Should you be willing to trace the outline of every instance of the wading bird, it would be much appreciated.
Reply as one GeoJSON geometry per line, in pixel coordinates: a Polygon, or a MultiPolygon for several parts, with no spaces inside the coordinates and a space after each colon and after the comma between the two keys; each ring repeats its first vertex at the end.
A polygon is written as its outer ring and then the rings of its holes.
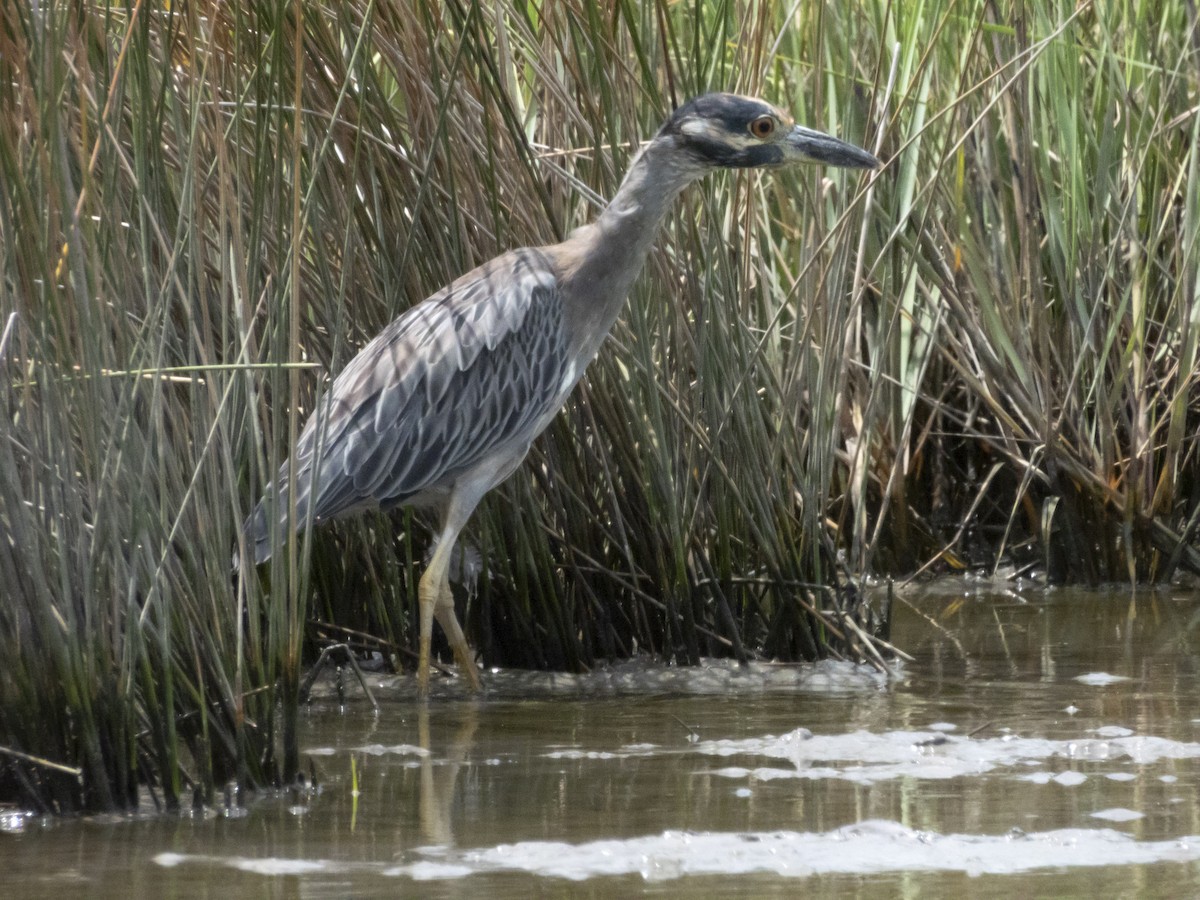
{"type": "Polygon", "coordinates": [[[442,517],[436,547],[419,582],[420,638],[418,693],[427,697],[433,619],[439,622],[472,689],[480,689],[479,674],[455,613],[448,575],[455,542],[481,498],[518,468],[533,441],[557,414],[611,329],[669,208],[682,189],[712,170],[722,168],[776,168],[804,162],[871,170],[880,164],[872,154],[826,134],[795,125],[787,114],[760,100],[729,94],[708,94],[682,105],[638,154],[615,197],[595,222],[576,230],[561,244],[510,251],[480,266],[401,315],[363,348],[338,376],[303,430],[293,454],[243,527],[246,544],[257,564],[267,560],[288,525],[289,471],[294,481],[296,527],[363,510],[407,505],[436,507],[442,517]]]}

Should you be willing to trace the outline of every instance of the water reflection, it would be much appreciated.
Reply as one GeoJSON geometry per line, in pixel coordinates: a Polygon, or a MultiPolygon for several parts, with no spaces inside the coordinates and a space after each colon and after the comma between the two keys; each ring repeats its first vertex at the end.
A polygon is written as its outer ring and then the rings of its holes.
{"type": "Polygon", "coordinates": [[[430,710],[426,706],[418,710],[418,724],[419,746],[430,752],[422,757],[419,802],[421,834],[426,844],[449,846],[454,844],[453,814],[459,773],[473,749],[474,735],[478,725],[478,710],[473,704],[462,708],[461,722],[447,745],[435,755],[430,738],[430,710]]]}
{"type": "Polygon", "coordinates": [[[623,896],[659,880],[698,896],[794,896],[800,876],[805,894],[851,896],[961,894],[968,875],[972,892],[1086,897],[1102,877],[1106,895],[1152,896],[1159,881],[1175,896],[1200,894],[1200,665],[1200,597],[1183,595],[1073,594],[1061,591],[990,595],[961,582],[955,592],[927,591],[912,610],[899,604],[893,638],[917,658],[888,680],[869,669],[828,663],[812,667],[712,665],[696,671],[628,663],[582,677],[493,673],[485,698],[465,701],[452,680],[435,686],[440,699],[426,707],[411,701],[411,678],[376,678],[379,714],[353,697],[343,706],[332,690],[307,712],[304,743],[323,787],[313,797],[259,800],[242,820],[146,821],[123,827],[62,823],[0,845],[0,860],[15,887],[44,885],[56,860],[83,882],[89,896],[127,896],[131,882],[145,895],[194,893],[361,896],[559,893],[563,879],[588,879],[590,896],[623,896]]]}

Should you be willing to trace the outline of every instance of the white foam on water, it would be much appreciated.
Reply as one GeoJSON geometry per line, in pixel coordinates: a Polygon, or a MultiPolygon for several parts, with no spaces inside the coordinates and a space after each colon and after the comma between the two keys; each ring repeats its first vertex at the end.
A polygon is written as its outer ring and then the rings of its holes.
{"type": "MultiPolygon", "coordinates": [[[[1041,766],[1048,761],[1148,766],[1166,760],[1200,759],[1200,743],[1133,734],[1103,738],[1053,739],[1007,735],[991,738],[960,737],[932,731],[915,732],[899,731],[876,733],[861,730],[842,734],[814,735],[804,729],[782,735],[697,742],[688,752],[719,758],[767,758],[777,762],[771,765],[732,765],[709,770],[726,777],[767,780],[790,778],[809,780],[840,779],[866,785],[904,777],[936,780],[974,776],[1009,767],[1041,766]]],[[[1074,786],[1086,780],[1086,774],[1070,769],[1060,772],[1021,773],[1013,777],[1028,781],[1074,786]]]]}
{"type": "Polygon", "coordinates": [[[1078,676],[1074,680],[1080,683],[1091,686],[1104,686],[1116,683],[1130,681],[1130,677],[1101,672],[1094,672],[1078,676]]]}
{"type": "Polygon", "coordinates": [[[1111,808],[1091,813],[1091,817],[1116,822],[1122,822],[1133,821],[1144,818],[1145,814],[1137,811],[1125,808],[1111,808]]]}
{"type": "MultiPolygon", "coordinates": [[[[575,844],[558,841],[525,841],[463,851],[414,851],[425,857],[406,864],[297,859],[231,857],[162,853],[153,860],[164,868],[187,864],[234,869],[267,877],[338,872],[368,873],[423,881],[459,879],[488,872],[517,872],[576,881],[605,876],[639,875],[647,881],[663,881],[689,876],[771,873],[792,878],[828,874],[872,875],[905,871],[960,872],[972,875],[1021,873],[1040,869],[1200,862],[1200,835],[1157,841],[1141,841],[1112,829],[1074,828],[1027,834],[1017,830],[1003,835],[937,833],[915,830],[889,820],[871,820],[820,833],[788,831],[726,833],[677,831],[624,839],[605,839],[575,844]]],[[[1125,820],[1136,812],[1113,809],[1093,814],[1101,818],[1125,820]]]]}
{"type": "MultiPolygon", "coordinates": [[[[459,853],[456,867],[474,872],[518,871],[541,876],[581,881],[592,877],[639,874],[647,881],[663,881],[688,876],[764,873],[801,878],[819,874],[868,875],[904,871],[961,872],[971,875],[1020,873],[1045,868],[1082,867],[1200,861],[1200,836],[1164,841],[1139,841],[1111,829],[1066,829],[1030,834],[1017,832],[1004,835],[956,834],[945,835],[914,830],[890,821],[869,821],[822,833],[783,831],[750,833],[672,832],[623,840],[605,840],[576,844],[552,841],[527,841],[459,853]]],[[[393,868],[389,873],[417,878],[439,877],[421,863],[393,868]]]]}

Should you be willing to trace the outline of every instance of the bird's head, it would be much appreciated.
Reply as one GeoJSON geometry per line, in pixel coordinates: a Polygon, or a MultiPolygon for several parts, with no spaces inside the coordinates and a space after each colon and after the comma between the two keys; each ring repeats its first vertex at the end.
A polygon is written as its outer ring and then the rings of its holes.
{"type": "Polygon", "coordinates": [[[788,114],[761,100],[727,93],[712,93],[695,98],[677,109],[659,131],[655,141],[669,141],[673,147],[687,154],[690,162],[705,168],[751,168],[778,167],[807,162],[846,168],[879,168],[880,162],[871,153],[826,134],[795,124],[788,114]]]}

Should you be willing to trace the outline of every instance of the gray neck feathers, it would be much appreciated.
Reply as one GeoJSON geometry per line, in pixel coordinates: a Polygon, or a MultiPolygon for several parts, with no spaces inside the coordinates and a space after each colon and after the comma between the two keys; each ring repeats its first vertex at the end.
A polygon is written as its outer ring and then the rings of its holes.
{"type": "Polygon", "coordinates": [[[584,364],[591,359],[618,316],[634,280],[639,273],[665,217],[680,192],[689,184],[703,175],[708,169],[680,153],[670,139],[660,138],[650,144],[637,156],[614,198],[595,222],[574,231],[560,247],[568,305],[565,311],[574,349],[584,364]]]}

